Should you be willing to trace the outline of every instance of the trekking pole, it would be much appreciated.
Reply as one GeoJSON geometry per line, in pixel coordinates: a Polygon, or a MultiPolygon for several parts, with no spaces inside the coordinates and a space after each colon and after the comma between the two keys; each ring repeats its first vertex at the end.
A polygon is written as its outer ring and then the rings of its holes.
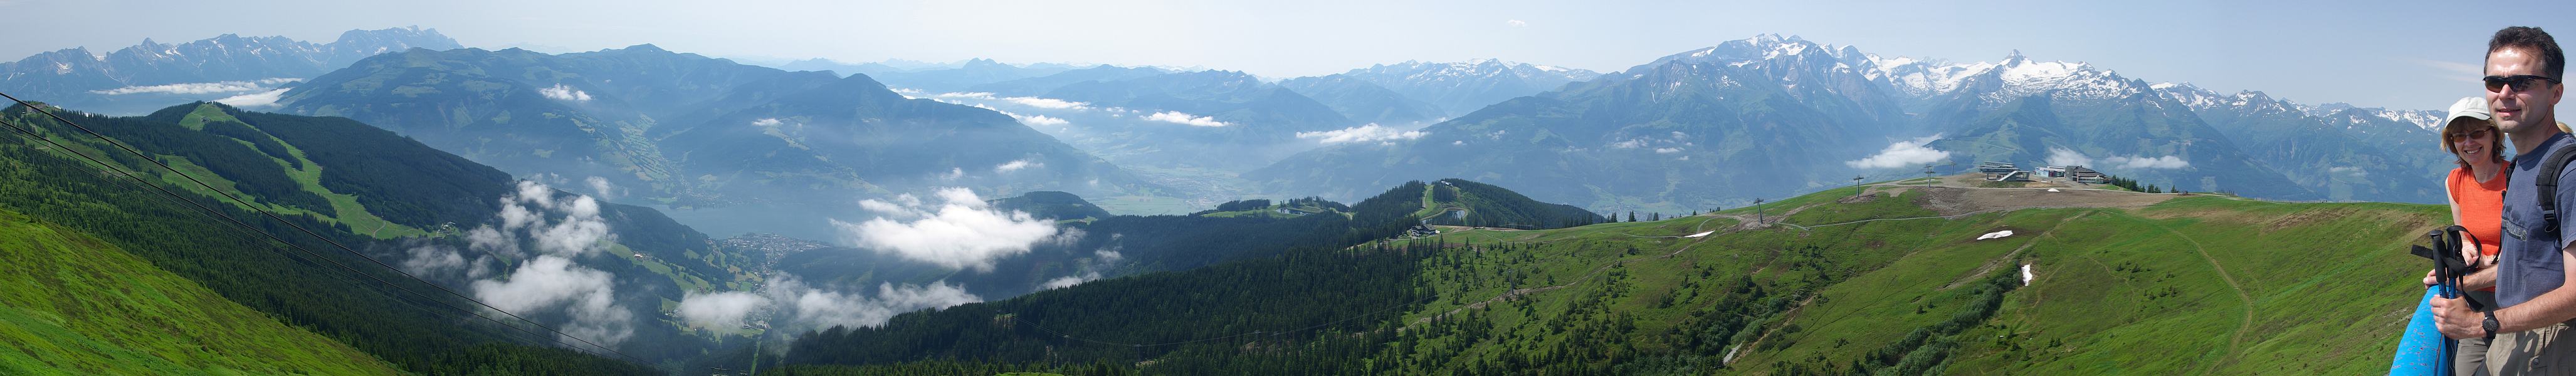
{"type": "MultiPolygon", "coordinates": [[[[2430,231],[2425,234],[2432,246],[2412,245],[2411,254],[2430,259],[2435,262],[2434,275],[2436,283],[2433,287],[2442,299],[2455,299],[2464,297],[2473,311],[2481,309],[2487,305],[2477,297],[2467,295],[2460,287],[2467,275],[2475,272],[2476,266],[2459,253],[2464,248],[2462,238],[2467,232],[2463,226],[2452,225],[2430,231]]],[[[2436,373],[2448,374],[2451,369],[2457,341],[2445,339],[2435,362],[2436,373]]],[[[2473,240],[2474,235],[2467,235],[2473,240]]]]}

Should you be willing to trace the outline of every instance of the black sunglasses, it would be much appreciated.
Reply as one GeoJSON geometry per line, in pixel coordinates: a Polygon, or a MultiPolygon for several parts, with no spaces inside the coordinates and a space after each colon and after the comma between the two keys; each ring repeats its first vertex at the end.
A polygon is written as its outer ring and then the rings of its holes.
{"type": "Polygon", "coordinates": [[[2509,85],[2516,91],[2530,90],[2531,82],[2537,80],[2546,81],[2552,84],[2557,84],[2561,81],[2555,78],[2533,75],[2515,75],[2513,76],[2487,76],[2483,78],[2486,88],[2491,92],[2502,92],[2505,87],[2509,85]]]}
{"type": "Polygon", "coordinates": [[[2492,134],[2490,129],[2479,128],[2470,131],[2460,132],[2451,132],[2445,135],[2446,141],[2454,141],[2466,138],[2478,138],[2480,139],[2487,138],[2492,134]]]}

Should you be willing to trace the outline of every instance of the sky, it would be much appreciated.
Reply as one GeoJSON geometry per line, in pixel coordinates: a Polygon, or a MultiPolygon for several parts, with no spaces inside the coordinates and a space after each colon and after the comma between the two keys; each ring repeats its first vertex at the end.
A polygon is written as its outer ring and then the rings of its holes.
{"type": "Polygon", "coordinates": [[[2439,110],[2456,98],[2480,94],[2476,81],[2487,35],[2506,25],[2538,26],[2548,30],[2576,30],[2576,6],[2566,2],[2399,2],[2067,1],[1342,1],[665,1],[488,1],[242,0],[238,1],[0,0],[0,12],[46,16],[14,18],[0,28],[0,60],[74,46],[102,53],[147,39],[175,43],[229,33],[327,42],[345,30],[413,26],[436,29],[471,48],[522,47],[545,52],[585,51],[649,43],[666,49],[753,61],[822,58],[851,62],[897,59],[940,62],[987,57],[1010,63],[1067,62],[1214,68],[1278,78],[1328,74],[1385,63],[1489,58],[1617,72],[1667,55],[1764,33],[1782,34],[1882,55],[1936,58],[1959,62],[1998,60],[2016,50],[2036,60],[2082,61],[2150,82],[2186,82],[2217,91],[2257,90],[2307,104],[2342,102],[2368,107],[2439,110]]]}

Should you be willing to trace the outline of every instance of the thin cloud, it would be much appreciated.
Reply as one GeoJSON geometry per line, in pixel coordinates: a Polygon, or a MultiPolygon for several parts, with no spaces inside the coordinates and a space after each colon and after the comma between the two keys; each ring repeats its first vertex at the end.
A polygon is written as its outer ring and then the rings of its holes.
{"type": "Polygon", "coordinates": [[[994,170],[998,173],[1007,173],[1034,167],[1043,167],[1043,163],[1034,162],[1024,159],[1020,160],[1015,160],[1002,164],[996,166],[994,170]]]}
{"type": "Polygon", "coordinates": [[[1015,115],[1016,118],[1026,125],[1037,126],[1063,126],[1069,124],[1068,120],[1041,115],[1031,115],[1023,116],[1015,115]]]}
{"type": "Polygon", "coordinates": [[[1879,153],[1857,160],[1846,161],[1845,164],[1854,168],[1868,169],[1913,167],[1949,158],[1950,152],[1929,148],[1926,144],[1940,139],[1940,134],[1927,137],[1893,143],[1879,153]]]}
{"type": "Polygon", "coordinates": [[[674,313],[694,327],[719,330],[739,328],[753,312],[767,305],[769,301],[761,295],[749,292],[728,292],[702,293],[690,292],[676,308],[674,313]]]}
{"type": "Polygon", "coordinates": [[[1374,142],[1419,139],[1427,134],[1421,131],[1401,131],[1394,128],[1386,127],[1372,123],[1361,126],[1329,131],[1303,132],[1296,133],[1295,137],[1302,139],[1314,139],[1323,144],[1331,144],[1355,142],[1374,142]]]}
{"type": "Polygon", "coordinates": [[[1032,97],[1007,97],[1002,99],[1014,103],[1025,106],[1049,109],[1058,109],[1087,110],[1091,108],[1089,103],[1083,102],[1068,101],[1059,99],[1032,97]]]}
{"type": "Polygon", "coordinates": [[[583,91],[574,89],[562,84],[557,84],[552,87],[540,89],[539,93],[544,96],[551,99],[581,102],[585,102],[593,99],[590,95],[583,91]]]}
{"type": "Polygon", "coordinates": [[[266,92],[233,96],[215,100],[215,102],[238,107],[264,107],[275,106],[282,96],[289,89],[277,89],[266,92]]]}
{"type": "Polygon", "coordinates": [[[272,78],[252,81],[227,81],[196,83],[187,83],[141,86],[131,86],[105,90],[90,91],[95,94],[114,95],[149,93],[172,94],[207,94],[257,91],[269,90],[277,85],[300,81],[302,79],[290,78],[272,78]]]}
{"type": "Polygon", "coordinates": [[[1221,127],[1230,125],[1206,116],[1200,116],[1174,111],[1162,111],[1143,117],[1147,120],[1158,121],[1195,126],[1208,127],[1221,127]]]}
{"type": "Polygon", "coordinates": [[[2399,58],[2400,61],[2430,68],[2440,72],[2434,76],[2462,82],[2480,82],[2485,73],[2483,65],[2478,63],[2433,60],[2418,58],[2399,58]]]}
{"type": "Polygon", "coordinates": [[[2170,155],[2153,157],[2143,156],[2112,156],[2096,159],[2068,149],[2051,147],[2048,163],[2052,165],[2061,166],[2072,165],[2089,166],[2097,168],[2126,169],[2178,169],[2191,167],[2189,162],[2177,156],[2170,155]]]}
{"type": "Polygon", "coordinates": [[[836,327],[873,327],[883,325],[896,315],[913,311],[944,308],[983,301],[980,297],[965,291],[963,284],[951,284],[944,281],[923,285],[880,283],[875,296],[810,285],[783,273],[777,275],[767,298],[777,302],[780,322],[775,329],[786,329],[788,333],[815,331],[836,327]]]}

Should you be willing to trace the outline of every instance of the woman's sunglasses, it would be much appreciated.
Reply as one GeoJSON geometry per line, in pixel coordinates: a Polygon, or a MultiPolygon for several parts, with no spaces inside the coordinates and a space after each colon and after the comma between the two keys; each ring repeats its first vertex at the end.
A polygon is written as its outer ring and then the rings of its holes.
{"type": "Polygon", "coordinates": [[[2447,135],[2446,140],[2477,139],[2483,139],[2491,136],[2491,130],[2487,129],[2476,129],[2476,130],[2461,132],[2453,132],[2447,135]]]}

